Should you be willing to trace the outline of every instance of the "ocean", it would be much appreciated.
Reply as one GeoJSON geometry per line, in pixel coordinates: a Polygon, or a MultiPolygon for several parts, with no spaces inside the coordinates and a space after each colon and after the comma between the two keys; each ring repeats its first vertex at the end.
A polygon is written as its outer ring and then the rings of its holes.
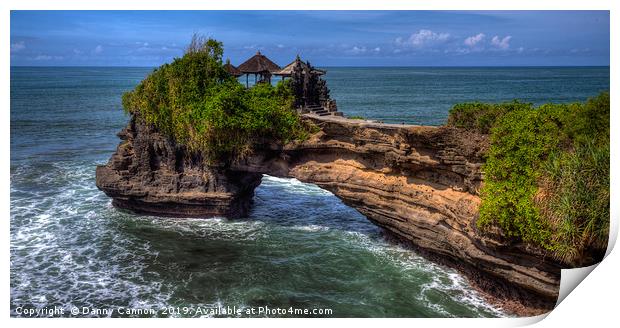
{"type": "MultiPolygon", "coordinates": [[[[11,67],[10,168],[10,316],[24,316],[23,309],[56,307],[66,309],[88,307],[92,309],[169,309],[136,316],[212,316],[183,309],[224,307],[321,310],[315,316],[342,317],[491,317],[507,315],[483,299],[458,272],[422,258],[405,245],[394,242],[382,230],[327,191],[295,180],[265,176],[256,191],[254,207],[246,219],[176,219],[137,215],[112,208],[110,199],[95,187],[95,165],[105,164],[120,140],[115,135],[126,125],[128,118],[121,109],[121,93],[130,90],[150,72],[151,68],[73,67],[69,68],[11,67]]],[[[467,101],[501,102],[516,99],[534,103],[583,101],[609,88],[609,67],[533,68],[327,68],[328,85],[342,112],[385,122],[442,125],[452,104],[467,101]]],[[[118,316],[119,312],[101,312],[85,316],[118,316]]],[[[304,316],[292,312],[276,316],[304,316]]]]}

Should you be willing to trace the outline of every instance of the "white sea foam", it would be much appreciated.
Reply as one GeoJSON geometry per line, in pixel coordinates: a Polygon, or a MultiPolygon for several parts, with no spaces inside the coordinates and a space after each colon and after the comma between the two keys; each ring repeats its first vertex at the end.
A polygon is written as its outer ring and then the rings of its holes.
{"type": "Polygon", "coordinates": [[[302,226],[293,226],[292,229],[297,230],[311,232],[327,231],[331,229],[328,227],[317,225],[310,224],[312,225],[302,226]]]}
{"type": "Polygon", "coordinates": [[[264,235],[262,227],[265,223],[260,221],[242,220],[229,221],[228,219],[215,217],[207,219],[199,218],[173,218],[147,217],[132,217],[131,220],[138,222],[142,222],[147,223],[150,228],[160,229],[163,231],[173,231],[183,236],[195,236],[209,239],[210,240],[254,240],[264,235]]]}
{"type": "Polygon", "coordinates": [[[411,250],[396,244],[388,243],[377,238],[373,238],[367,234],[354,231],[347,231],[346,234],[351,238],[352,244],[356,247],[361,247],[377,256],[387,259],[392,263],[399,266],[405,271],[409,271],[414,275],[419,276],[419,273],[424,273],[432,278],[430,281],[422,285],[420,294],[411,296],[416,297],[430,308],[446,316],[453,316],[442,304],[434,302],[428,297],[429,292],[434,291],[438,291],[447,295],[458,303],[468,304],[481,314],[488,313],[498,316],[505,316],[506,314],[498,308],[485,301],[473,288],[462,275],[453,269],[442,266],[427,260],[416,254],[411,250]]]}
{"type": "MultiPolygon", "coordinates": [[[[161,286],[153,285],[146,282],[142,275],[144,266],[139,259],[149,253],[148,243],[144,245],[143,254],[133,254],[136,260],[131,267],[124,267],[118,264],[125,254],[128,241],[118,237],[113,243],[105,244],[112,257],[106,258],[96,257],[101,251],[99,225],[106,223],[105,213],[93,209],[108,202],[94,186],[94,173],[90,166],[80,167],[66,167],[54,165],[34,182],[42,186],[50,185],[59,186],[57,190],[46,191],[52,188],[39,188],[34,191],[12,187],[12,192],[28,195],[20,198],[11,197],[11,261],[12,267],[11,290],[11,304],[31,304],[38,307],[44,307],[52,304],[68,308],[73,305],[86,306],[100,306],[99,300],[120,300],[128,298],[148,300],[152,305],[165,306],[169,296],[159,290],[161,286]],[[44,295],[37,295],[37,291],[45,291],[44,295]]],[[[19,168],[13,175],[29,174],[28,168],[19,168]]]]}
{"type": "MultiPolygon", "coordinates": [[[[20,197],[11,197],[11,301],[12,305],[31,304],[40,307],[52,305],[100,307],[104,304],[123,304],[143,308],[160,308],[170,305],[177,287],[151,277],[159,275],[147,266],[159,257],[159,251],[153,248],[148,240],[137,239],[127,232],[125,225],[177,233],[182,236],[208,240],[239,241],[254,241],[268,238],[274,223],[260,220],[228,220],[224,218],[200,219],[175,219],[130,215],[114,209],[107,198],[94,187],[94,171],[91,164],[69,166],[55,164],[34,181],[40,188],[21,188],[11,185],[11,195],[19,193],[20,197]]],[[[428,299],[427,291],[433,290],[445,293],[459,302],[482,311],[500,314],[482,300],[459,274],[424,260],[409,250],[388,243],[377,237],[378,228],[364,221],[359,221],[356,213],[344,205],[329,192],[297,180],[264,176],[262,188],[274,188],[289,211],[295,211],[294,206],[305,206],[290,229],[312,233],[329,231],[332,236],[339,236],[352,247],[360,248],[414,273],[421,272],[437,276],[423,286],[419,295],[415,295],[431,309],[443,315],[450,315],[443,306],[428,299]],[[325,197],[323,207],[309,206],[307,202],[315,202],[317,197],[325,197]],[[342,222],[325,221],[324,215],[342,217],[342,222]]],[[[20,167],[12,174],[12,178],[33,174],[27,167],[20,167]]],[[[194,304],[214,307],[228,305],[217,299],[214,303],[194,304]]],[[[188,284],[192,277],[191,273],[186,281],[176,281],[177,285],[188,284]]]]}
{"type": "Polygon", "coordinates": [[[314,184],[304,183],[294,178],[280,178],[272,176],[267,175],[263,175],[262,181],[262,185],[267,187],[275,185],[283,187],[287,193],[296,194],[300,194],[318,196],[333,196],[333,194],[326,190],[322,189],[314,184]]]}

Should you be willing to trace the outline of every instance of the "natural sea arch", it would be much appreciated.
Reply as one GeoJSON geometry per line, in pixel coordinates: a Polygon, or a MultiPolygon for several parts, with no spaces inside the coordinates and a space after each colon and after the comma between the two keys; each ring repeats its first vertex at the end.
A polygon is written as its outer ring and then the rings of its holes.
{"type": "Polygon", "coordinates": [[[255,188],[259,185],[263,174],[284,178],[295,178],[302,182],[314,184],[330,192],[373,222],[419,249],[421,253],[463,271],[479,286],[503,300],[523,304],[539,313],[551,309],[556,301],[559,288],[560,266],[522,244],[506,242],[496,236],[482,234],[475,226],[480,198],[478,193],[483,180],[481,168],[488,141],[486,136],[453,128],[376,123],[332,117],[311,116],[305,116],[321,128],[307,140],[281,145],[267,142],[256,147],[251,155],[227,165],[207,167],[200,156],[190,154],[178,145],[135,117],[119,135],[122,140],[108,164],[97,167],[97,186],[112,198],[115,206],[135,211],[165,216],[196,217],[224,216],[233,218],[246,215],[251,206],[255,188]]]}

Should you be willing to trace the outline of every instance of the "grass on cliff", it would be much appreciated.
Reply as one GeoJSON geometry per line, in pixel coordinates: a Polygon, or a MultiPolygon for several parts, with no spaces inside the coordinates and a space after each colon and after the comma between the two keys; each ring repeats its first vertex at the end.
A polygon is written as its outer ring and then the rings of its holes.
{"type": "Polygon", "coordinates": [[[527,103],[514,102],[499,104],[467,103],[454,106],[450,113],[448,125],[490,134],[491,144],[484,167],[485,182],[481,192],[482,200],[478,225],[482,229],[499,228],[504,236],[521,240],[542,247],[559,260],[571,265],[583,264],[602,254],[607,246],[609,227],[609,152],[610,106],[609,93],[602,93],[584,103],[562,104],[548,104],[537,107],[527,103]]]}
{"type": "Polygon", "coordinates": [[[244,156],[251,151],[254,144],[266,140],[284,143],[294,140],[307,138],[308,129],[294,110],[292,91],[287,83],[280,83],[275,87],[266,83],[261,83],[248,89],[227,73],[222,64],[223,44],[215,40],[194,36],[185,54],[171,63],[162,65],[145,78],[134,90],[123,95],[122,102],[124,109],[152,124],[161,132],[173,138],[177,143],[185,145],[189,150],[203,154],[208,161],[221,163],[244,156]]]}

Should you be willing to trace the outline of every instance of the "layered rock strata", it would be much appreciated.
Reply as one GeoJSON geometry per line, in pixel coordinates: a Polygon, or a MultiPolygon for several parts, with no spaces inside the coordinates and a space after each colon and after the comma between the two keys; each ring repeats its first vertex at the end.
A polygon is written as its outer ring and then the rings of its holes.
{"type": "Polygon", "coordinates": [[[560,266],[535,249],[503,240],[499,235],[482,234],[476,227],[480,198],[478,193],[483,180],[481,171],[482,157],[488,146],[486,136],[445,127],[412,126],[374,123],[365,121],[308,115],[304,118],[312,121],[321,129],[306,141],[281,145],[267,142],[256,145],[252,155],[224,167],[207,166],[199,155],[191,154],[147,125],[134,118],[118,136],[123,140],[107,165],[97,167],[97,186],[112,198],[114,206],[135,211],[167,216],[196,217],[222,216],[243,217],[250,207],[254,189],[260,184],[262,173],[280,177],[293,177],[305,182],[313,183],[333,193],[344,202],[396,236],[410,243],[422,253],[438,261],[456,267],[465,273],[484,291],[500,300],[505,307],[521,314],[543,313],[554,305],[558,295],[560,266]]]}

